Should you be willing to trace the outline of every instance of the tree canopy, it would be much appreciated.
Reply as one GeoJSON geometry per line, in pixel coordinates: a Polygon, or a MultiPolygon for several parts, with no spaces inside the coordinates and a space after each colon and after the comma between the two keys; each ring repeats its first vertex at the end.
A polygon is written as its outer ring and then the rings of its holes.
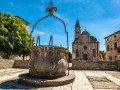
{"type": "MultiPolygon", "coordinates": [[[[20,56],[23,55],[23,57],[26,56],[30,55],[29,54],[30,37],[30,35],[28,31],[25,26],[24,26],[22,21],[17,18],[14,17],[9,14],[0,12],[0,52],[5,53],[6,53],[6,58],[8,58],[9,57],[11,53],[15,53],[20,56]]],[[[35,44],[35,40],[32,36],[33,44],[32,42],[33,46],[35,44]]]]}

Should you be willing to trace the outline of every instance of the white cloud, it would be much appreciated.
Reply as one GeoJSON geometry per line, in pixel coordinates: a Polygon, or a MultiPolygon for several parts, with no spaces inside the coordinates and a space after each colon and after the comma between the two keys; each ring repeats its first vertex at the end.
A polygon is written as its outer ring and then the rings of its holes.
{"type": "Polygon", "coordinates": [[[10,5],[13,6],[15,4],[11,2],[10,1],[10,5]]]}
{"type": "Polygon", "coordinates": [[[39,32],[39,31],[35,29],[33,33],[35,35],[42,35],[46,33],[44,32],[39,32]]]}
{"type": "Polygon", "coordinates": [[[39,32],[40,34],[44,34],[44,32],[39,32]]]}

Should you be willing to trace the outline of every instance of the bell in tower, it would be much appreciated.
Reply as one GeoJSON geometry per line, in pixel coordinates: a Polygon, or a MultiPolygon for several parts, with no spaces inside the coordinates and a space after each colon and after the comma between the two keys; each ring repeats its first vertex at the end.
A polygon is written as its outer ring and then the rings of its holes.
{"type": "Polygon", "coordinates": [[[78,18],[76,23],[75,30],[75,38],[79,37],[81,34],[81,30],[79,29],[81,29],[78,18]]]}

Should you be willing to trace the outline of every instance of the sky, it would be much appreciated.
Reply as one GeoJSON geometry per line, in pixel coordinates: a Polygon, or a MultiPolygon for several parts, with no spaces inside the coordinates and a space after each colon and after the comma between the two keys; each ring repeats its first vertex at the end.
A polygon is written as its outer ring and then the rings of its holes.
{"type": "MultiPolygon", "coordinates": [[[[72,52],[72,43],[74,40],[74,35],[75,25],[78,17],[80,24],[81,28],[81,32],[82,32],[86,29],[91,35],[91,36],[95,36],[100,43],[100,50],[105,50],[105,42],[104,37],[105,37],[119,30],[120,30],[120,0],[53,0],[54,7],[57,7],[57,11],[53,13],[55,14],[54,15],[63,20],[66,24],[66,29],[69,34],[69,51],[72,52]]],[[[29,32],[31,32],[33,26],[37,21],[45,16],[49,15],[48,14],[45,10],[49,6],[50,0],[0,0],[0,12],[9,13],[13,16],[19,16],[24,19],[30,22],[29,28],[29,32]]],[[[34,32],[32,33],[36,40],[39,35],[41,40],[41,45],[49,45],[50,35],[53,35],[53,44],[58,46],[63,45],[61,46],[66,47],[67,45],[67,39],[64,28],[64,25],[60,22],[52,17],[49,17],[39,23],[38,24],[35,28],[34,32]]]]}

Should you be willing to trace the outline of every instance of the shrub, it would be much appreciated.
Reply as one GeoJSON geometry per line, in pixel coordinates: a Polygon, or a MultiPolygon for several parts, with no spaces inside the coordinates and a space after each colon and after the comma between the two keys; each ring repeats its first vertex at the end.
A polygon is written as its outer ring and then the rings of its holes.
{"type": "Polygon", "coordinates": [[[118,55],[117,58],[120,58],[120,55],[118,55]]]}

